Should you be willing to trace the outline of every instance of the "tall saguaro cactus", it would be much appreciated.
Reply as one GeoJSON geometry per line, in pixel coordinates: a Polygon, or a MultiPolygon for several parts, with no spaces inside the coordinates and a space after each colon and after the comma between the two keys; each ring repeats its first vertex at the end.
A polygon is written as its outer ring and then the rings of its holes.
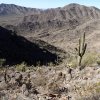
{"type": "Polygon", "coordinates": [[[79,40],[79,44],[78,48],[75,48],[77,52],[78,56],[78,66],[81,67],[82,59],[85,53],[87,47],[87,43],[85,43],[85,32],[83,35],[79,40]]]}

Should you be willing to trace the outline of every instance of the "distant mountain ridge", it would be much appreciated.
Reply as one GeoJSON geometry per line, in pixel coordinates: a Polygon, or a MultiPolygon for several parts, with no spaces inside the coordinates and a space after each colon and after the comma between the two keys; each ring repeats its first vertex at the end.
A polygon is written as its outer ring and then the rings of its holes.
{"type": "MultiPolygon", "coordinates": [[[[70,26],[68,27],[72,26],[72,27],[77,25],[88,20],[95,19],[96,19],[100,18],[100,9],[99,9],[95,7],[89,7],[73,3],[68,5],[67,5],[63,7],[53,8],[44,10],[35,8],[31,8],[23,7],[12,4],[0,4],[0,16],[8,16],[8,14],[11,18],[12,15],[18,16],[23,18],[22,19],[19,23],[19,26],[22,28],[27,28],[25,27],[31,28],[28,30],[35,30],[39,28],[40,29],[46,27],[52,27],[50,28],[55,27],[53,28],[57,27],[70,26]]],[[[17,21],[16,22],[17,24],[17,21]]]]}
{"type": "Polygon", "coordinates": [[[5,14],[5,16],[10,15],[22,15],[35,13],[33,14],[38,13],[42,12],[41,11],[40,9],[33,8],[29,8],[20,6],[13,4],[6,4],[2,3],[1,5],[0,3],[0,16],[4,16],[5,14]]]}
{"type": "Polygon", "coordinates": [[[27,38],[33,38],[42,40],[51,44],[55,46],[60,47],[65,50],[68,50],[68,48],[72,48],[77,42],[77,40],[81,34],[85,32],[86,34],[87,40],[89,45],[88,48],[92,48],[91,50],[99,51],[100,53],[100,44],[99,46],[100,40],[100,9],[97,8],[92,6],[90,7],[89,7],[82,5],[73,3],[62,7],[54,8],[42,10],[43,9],[28,8],[15,5],[1,4],[0,9],[0,25],[8,29],[9,29],[13,30],[17,32],[17,34],[21,35],[27,38]],[[3,14],[3,18],[2,16],[3,14]],[[12,16],[13,15],[15,16],[12,16]]]}
{"type": "Polygon", "coordinates": [[[48,30],[55,29],[59,29],[65,27],[69,30],[69,29],[73,29],[82,24],[90,20],[95,19],[99,19],[100,17],[100,9],[93,7],[87,7],[82,5],[76,4],[72,3],[74,4],[70,4],[61,8],[49,9],[47,9],[41,12],[36,14],[37,13],[32,13],[31,15],[27,15],[23,17],[22,21],[18,24],[17,28],[20,30],[21,28],[21,32],[25,30],[27,33],[27,31],[30,32],[43,29],[48,30]]]}

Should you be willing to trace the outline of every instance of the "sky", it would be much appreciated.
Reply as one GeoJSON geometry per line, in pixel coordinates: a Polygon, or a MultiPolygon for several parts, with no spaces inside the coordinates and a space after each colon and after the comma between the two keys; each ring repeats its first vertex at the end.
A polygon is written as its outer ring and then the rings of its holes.
{"type": "Polygon", "coordinates": [[[0,0],[0,3],[13,4],[14,4],[27,7],[38,8],[46,9],[47,8],[51,8],[62,7],[68,4],[72,3],[76,3],[88,6],[94,6],[100,8],[100,0],[0,0]]]}

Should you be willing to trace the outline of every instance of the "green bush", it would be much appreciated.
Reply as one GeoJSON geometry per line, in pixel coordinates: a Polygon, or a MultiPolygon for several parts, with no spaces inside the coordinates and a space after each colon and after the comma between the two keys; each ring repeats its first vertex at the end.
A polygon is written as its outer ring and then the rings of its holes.
{"type": "Polygon", "coordinates": [[[16,65],[16,70],[19,71],[25,72],[27,70],[26,66],[28,66],[24,63],[26,62],[22,62],[21,64],[16,65]]]}
{"type": "Polygon", "coordinates": [[[97,59],[97,64],[100,65],[100,58],[98,61],[97,59]]]}

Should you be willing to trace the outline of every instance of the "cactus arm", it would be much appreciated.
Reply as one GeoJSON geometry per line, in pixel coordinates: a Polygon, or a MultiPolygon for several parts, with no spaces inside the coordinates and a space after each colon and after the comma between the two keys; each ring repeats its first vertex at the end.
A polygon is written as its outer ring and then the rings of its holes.
{"type": "Polygon", "coordinates": [[[81,56],[81,39],[79,39],[79,44],[78,55],[81,56]]]}
{"type": "Polygon", "coordinates": [[[87,46],[86,42],[85,44],[82,55],[84,55],[87,47],[87,46]]]}

